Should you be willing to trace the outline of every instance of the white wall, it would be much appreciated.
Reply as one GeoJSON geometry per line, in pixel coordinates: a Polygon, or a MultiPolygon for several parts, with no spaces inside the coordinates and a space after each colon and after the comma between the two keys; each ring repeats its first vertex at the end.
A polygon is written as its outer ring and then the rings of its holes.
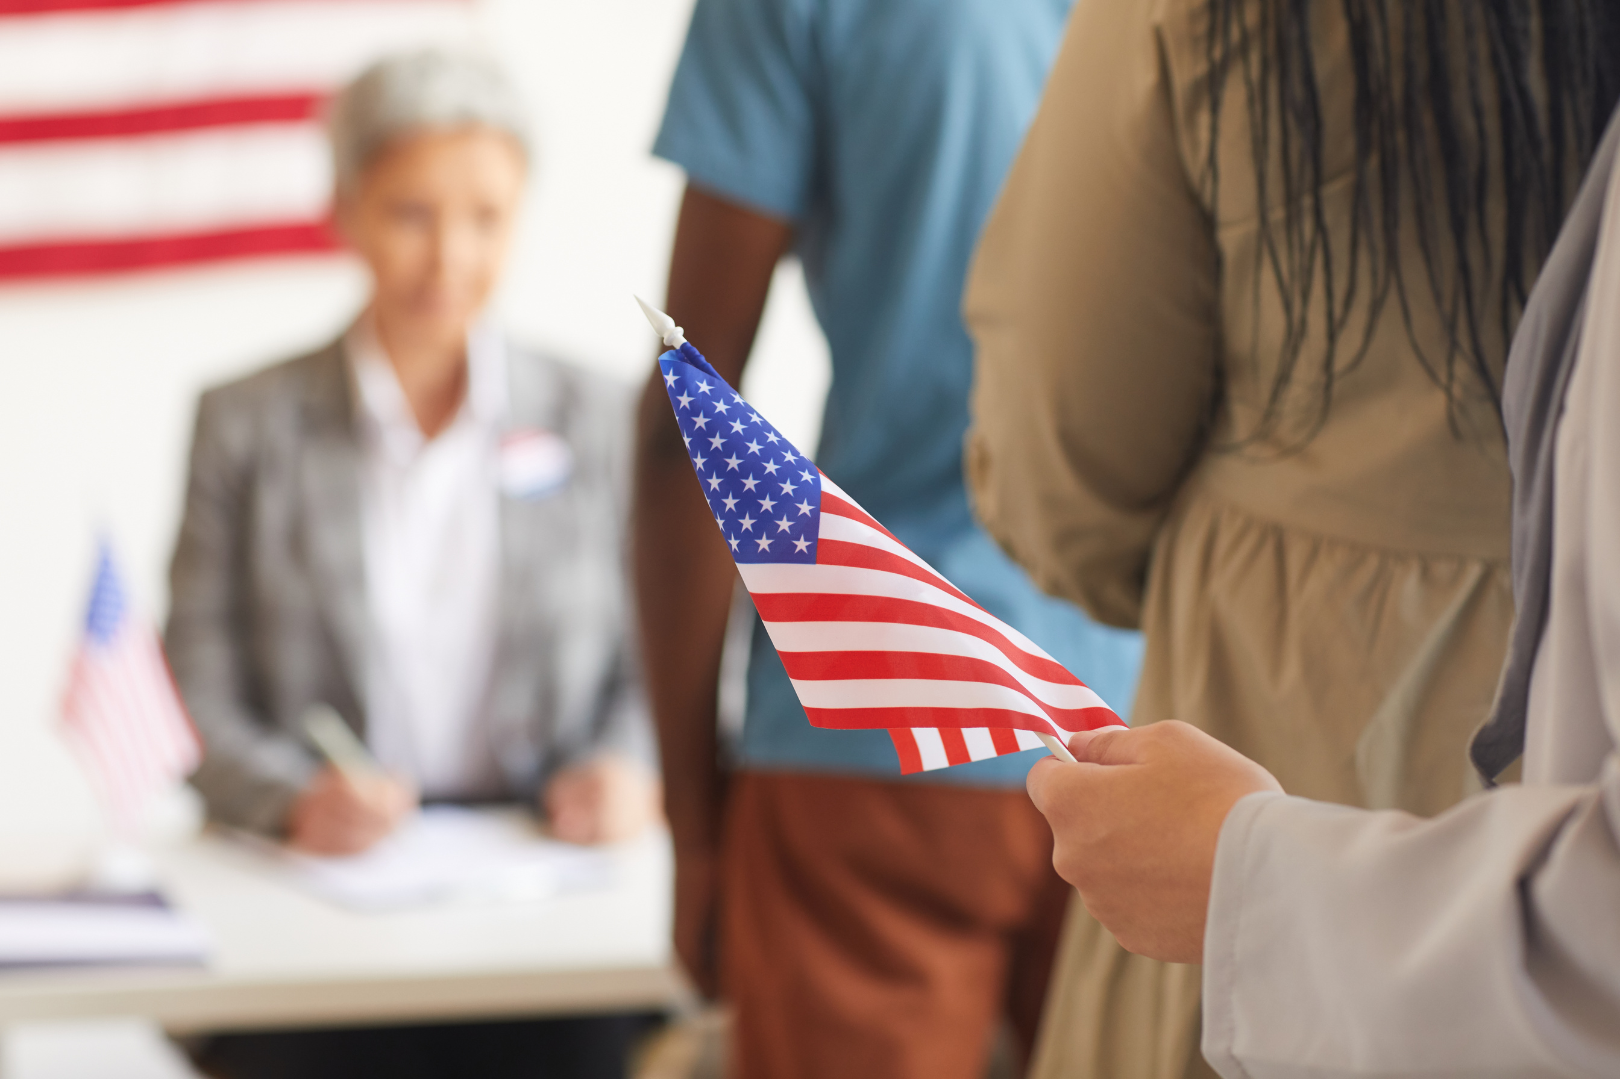
{"type": "MultiPolygon", "coordinates": [[[[81,618],[98,528],[107,530],[122,556],[138,603],[157,618],[166,608],[165,566],[174,536],[194,399],[201,388],[332,337],[357,310],[366,290],[362,272],[345,258],[276,259],[107,278],[86,284],[0,285],[0,862],[6,860],[5,833],[81,827],[93,815],[84,784],[55,736],[56,705],[81,618]]],[[[477,9],[483,35],[532,97],[541,163],[500,309],[515,335],[626,379],[643,378],[656,347],[630,296],[661,298],[681,174],[648,155],[690,7],[690,0],[484,0],[477,9]]],[[[795,267],[781,270],[746,391],[790,438],[813,447],[827,370],[824,343],[815,327],[795,267]]]]}

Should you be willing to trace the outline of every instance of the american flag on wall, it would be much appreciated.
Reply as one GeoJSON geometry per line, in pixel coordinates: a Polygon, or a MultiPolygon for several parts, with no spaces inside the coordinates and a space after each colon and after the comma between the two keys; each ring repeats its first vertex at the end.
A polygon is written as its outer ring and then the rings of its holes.
{"type": "Polygon", "coordinates": [[[1072,732],[1123,724],[1099,696],[1025,636],[987,612],[902,544],[744,401],[689,343],[661,355],[660,368],[681,432],[711,511],[811,723],[823,728],[887,728],[905,774],[1041,747],[1044,735],[1065,743],[1072,732]]]}
{"type": "Polygon", "coordinates": [[[0,0],[0,280],[78,275],[225,258],[325,251],[335,246],[326,224],[331,174],[319,115],[326,96],[379,55],[397,48],[467,41],[472,29],[472,0],[0,0]]]}
{"type": "Polygon", "coordinates": [[[124,582],[107,543],[101,545],[81,642],[71,668],[62,710],[64,731],[89,772],[96,789],[116,826],[132,832],[147,801],[160,789],[189,774],[200,762],[202,748],[169,671],[154,627],[137,619],[131,610],[124,582]]]}

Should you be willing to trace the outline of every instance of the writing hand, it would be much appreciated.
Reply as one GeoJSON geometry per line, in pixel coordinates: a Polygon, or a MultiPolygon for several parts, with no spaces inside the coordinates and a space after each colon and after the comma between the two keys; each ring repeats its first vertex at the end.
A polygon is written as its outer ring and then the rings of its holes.
{"type": "Polygon", "coordinates": [[[417,792],[401,779],[379,772],[350,777],[330,766],[321,770],[292,804],[287,821],[289,846],[313,854],[330,856],[359,854],[392,832],[417,807],[417,792]]]}

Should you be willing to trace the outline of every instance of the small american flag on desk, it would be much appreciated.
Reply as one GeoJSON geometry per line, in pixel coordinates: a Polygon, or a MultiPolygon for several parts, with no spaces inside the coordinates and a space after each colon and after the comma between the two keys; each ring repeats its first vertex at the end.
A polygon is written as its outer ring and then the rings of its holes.
{"type": "Polygon", "coordinates": [[[671,319],[642,302],[643,311],[671,348],[659,358],[661,374],[701,487],[757,610],[812,724],[827,728],[888,730],[905,774],[1047,746],[1064,759],[1069,734],[1123,723],[1098,695],[1021,633],[991,615],[905,547],[753,409],[684,338],[671,319]]]}
{"type": "Polygon", "coordinates": [[[64,730],[78,751],[116,828],[133,834],[148,800],[160,789],[188,775],[201,760],[201,743],[180,699],[154,628],[133,615],[122,576],[108,544],[101,544],[82,639],[73,663],[63,705],[64,730]]]}

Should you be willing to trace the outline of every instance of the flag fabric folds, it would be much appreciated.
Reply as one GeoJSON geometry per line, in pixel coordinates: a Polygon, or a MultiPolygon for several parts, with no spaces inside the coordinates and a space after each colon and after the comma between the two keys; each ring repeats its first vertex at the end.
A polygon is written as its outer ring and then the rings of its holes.
{"type": "Polygon", "coordinates": [[[881,728],[889,731],[905,774],[1041,747],[1043,733],[1065,743],[1072,732],[1122,724],[1098,695],[1017,630],[995,618],[909,550],[746,403],[690,344],[683,343],[659,357],[662,377],[701,487],[757,610],[812,724],[827,728],[881,728]]]}
{"type": "Polygon", "coordinates": [[[177,692],[154,628],[139,622],[132,614],[122,578],[108,545],[102,544],[82,638],[72,666],[63,705],[63,728],[86,766],[116,828],[132,833],[148,800],[155,792],[189,774],[201,760],[201,744],[177,692]]]}

